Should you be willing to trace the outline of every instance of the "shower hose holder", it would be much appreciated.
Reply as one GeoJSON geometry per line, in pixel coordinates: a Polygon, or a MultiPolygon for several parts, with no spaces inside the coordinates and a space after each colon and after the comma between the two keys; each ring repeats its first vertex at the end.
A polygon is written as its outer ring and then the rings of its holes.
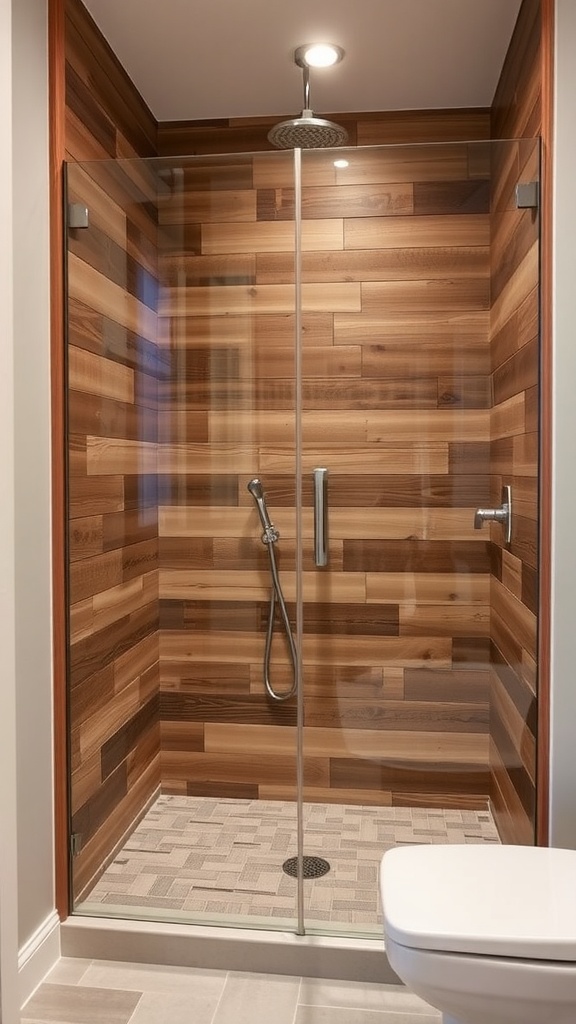
{"type": "Polygon", "coordinates": [[[261,538],[263,545],[272,545],[276,543],[279,539],[280,535],[279,531],[272,525],[269,525],[264,531],[261,538]]]}

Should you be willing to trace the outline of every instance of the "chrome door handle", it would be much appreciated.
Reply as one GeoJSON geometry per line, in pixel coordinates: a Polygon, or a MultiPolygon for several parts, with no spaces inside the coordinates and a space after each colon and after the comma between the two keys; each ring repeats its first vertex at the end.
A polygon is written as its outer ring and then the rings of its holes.
{"type": "Polygon", "coordinates": [[[328,560],[328,468],[319,467],[313,470],[314,486],[314,553],[316,566],[327,566],[328,560]]]}

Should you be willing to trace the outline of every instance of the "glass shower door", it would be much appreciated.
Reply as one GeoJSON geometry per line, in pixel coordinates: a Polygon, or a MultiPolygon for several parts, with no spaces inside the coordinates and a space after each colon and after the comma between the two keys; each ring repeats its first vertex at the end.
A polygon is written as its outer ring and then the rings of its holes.
{"type": "MultiPolygon", "coordinates": [[[[296,700],[273,700],[265,688],[264,667],[272,579],[269,552],[253,491],[259,479],[278,539],[272,544],[288,617],[295,624],[297,550],[295,384],[294,178],[292,153],[226,157],[107,162],[68,166],[68,201],[89,209],[89,227],[69,230],[68,273],[69,334],[70,706],[72,881],[75,908],[83,913],[295,929],[298,881],[282,871],[282,862],[297,854],[296,700]]],[[[275,601],[268,682],[279,696],[291,690],[294,675],[290,644],[275,601]]]]}
{"type": "Polygon", "coordinates": [[[518,204],[516,184],[539,180],[538,143],[514,142],[379,147],[302,153],[302,224],[323,222],[330,245],[302,252],[303,311],[313,307],[324,320],[324,332],[303,337],[302,450],[304,485],[303,763],[315,763],[318,778],[304,783],[304,851],[310,861],[310,877],[304,884],[306,929],[380,936],[379,861],[389,846],[425,842],[534,842],[538,475],[538,211],[518,204]],[[329,560],[324,568],[313,566],[313,469],[318,465],[328,469],[329,560]],[[497,521],[475,530],[475,509],[500,507],[503,484],[511,486],[514,506],[511,543],[497,521]]]}

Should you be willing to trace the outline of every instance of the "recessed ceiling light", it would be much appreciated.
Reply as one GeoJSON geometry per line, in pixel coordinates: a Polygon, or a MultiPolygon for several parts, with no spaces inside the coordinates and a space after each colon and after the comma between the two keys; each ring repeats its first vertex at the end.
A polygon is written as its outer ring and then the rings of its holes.
{"type": "Polygon", "coordinates": [[[314,67],[327,67],[335,64],[342,60],[344,53],[343,49],[333,44],[318,43],[304,45],[297,48],[294,55],[295,62],[301,66],[314,67]]]}
{"type": "Polygon", "coordinates": [[[349,166],[349,161],[345,159],[338,159],[334,161],[334,166],[339,169],[341,168],[345,168],[349,166]]]}

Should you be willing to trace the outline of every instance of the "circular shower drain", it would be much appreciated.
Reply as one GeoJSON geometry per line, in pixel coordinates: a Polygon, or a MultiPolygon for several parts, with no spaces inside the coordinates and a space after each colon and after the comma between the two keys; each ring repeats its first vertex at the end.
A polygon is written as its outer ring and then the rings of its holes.
{"type": "MultiPolygon", "coordinates": [[[[303,878],[317,878],[327,874],[330,870],[330,865],[328,861],[322,858],[313,856],[303,856],[303,878]]],[[[292,857],[283,862],[283,871],[287,874],[293,877],[298,877],[298,857],[292,857]]]]}

